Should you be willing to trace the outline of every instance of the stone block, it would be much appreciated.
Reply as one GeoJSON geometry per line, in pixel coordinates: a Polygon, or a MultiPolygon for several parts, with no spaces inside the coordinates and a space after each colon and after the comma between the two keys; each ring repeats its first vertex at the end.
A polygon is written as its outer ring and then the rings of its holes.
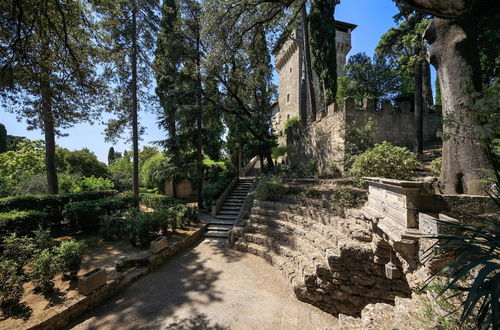
{"type": "Polygon", "coordinates": [[[160,236],[151,242],[151,252],[155,254],[156,254],[168,247],[168,241],[166,237],[164,236],[160,236]]]}
{"type": "Polygon", "coordinates": [[[107,274],[105,270],[99,268],[78,277],[78,286],[79,292],[85,295],[88,295],[94,291],[105,285],[107,281],[107,274]]]}

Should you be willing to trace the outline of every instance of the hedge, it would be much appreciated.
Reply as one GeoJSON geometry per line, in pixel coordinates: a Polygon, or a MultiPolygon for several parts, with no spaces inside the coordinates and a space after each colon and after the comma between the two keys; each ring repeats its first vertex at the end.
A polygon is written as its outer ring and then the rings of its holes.
{"type": "Polygon", "coordinates": [[[87,232],[94,231],[99,227],[102,216],[111,214],[115,212],[129,208],[135,205],[133,196],[125,196],[123,197],[117,197],[105,199],[71,202],[64,207],[63,213],[64,221],[68,224],[71,231],[81,230],[87,232]]]}
{"type": "Polygon", "coordinates": [[[46,213],[47,219],[47,223],[50,225],[59,225],[63,219],[63,209],[68,203],[89,200],[96,200],[113,196],[118,192],[111,190],[110,191],[84,192],[55,195],[31,195],[15,196],[3,198],[0,199],[0,212],[7,212],[15,210],[21,211],[30,210],[34,210],[46,213]]]}
{"type": "Polygon", "coordinates": [[[33,231],[37,229],[40,224],[43,224],[46,218],[46,214],[42,212],[34,210],[29,210],[25,211],[12,211],[8,212],[0,213],[0,232],[2,236],[5,236],[12,233],[16,233],[18,236],[25,235],[30,235],[33,231]]]}
{"type": "Polygon", "coordinates": [[[183,203],[180,200],[170,197],[158,194],[153,194],[145,193],[140,195],[140,199],[143,204],[147,207],[157,210],[170,207],[176,205],[183,203]]]}

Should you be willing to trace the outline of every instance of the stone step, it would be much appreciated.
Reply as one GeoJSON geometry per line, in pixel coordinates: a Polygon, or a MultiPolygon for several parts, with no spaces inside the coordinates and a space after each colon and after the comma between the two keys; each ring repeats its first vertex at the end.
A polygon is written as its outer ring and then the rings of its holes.
{"type": "Polygon", "coordinates": [[[222,209],[221,207],[220,211],[235,211],[240,212],[238,211],[242,208],[241,207],[240,205],[229,205],[223,204],[222,209]]]}
{"type": "Polygon", "coordinates": [[[209,225],[229,225],[233,226],[234,224],[234,220],[220,219],[215,218],[209,222],[209,225]]]}
{"type": "Polygon", "coordinates": [[[239,209],[234,209],[226,210],[222,209],[216,214],[219,215],[232,215],[237,216],[239,213],[239,209]]]}
{"type": "Polygon", "coordinates": [[[266,245],[269,249],[283,252],[281,254],[299,263],[297,267],[304,270],[306,269],[308,275],[314,275],[315,277],[320,274],[324,276],[330,276],[330,270],[326,262],[326,260],[308,241],[296,236],[288,236],[287,239],[283,239],[283,235],[279,240],[270,235],[262,233],[245,233],[242,239],[261,245],[266,245]]]}
{"type": "Polygon", "coordinates": [[[237,217],[237,215],[231,215],[217,214],[215,218],[219,220],[235,220],[237,217]]]}
{"type": "Polygon", "coordinates": [[[231,225],[210,225],[207,227],[207,231],[213,231],[226,232],[232,229],[233,226],[231,225]]]}
{"type": "Polygon", "coordinates": [[[207,231],[203,233],[203,237],[216,238],[228,238],[229,236],[228,232],[211,231],[207,231]]]}

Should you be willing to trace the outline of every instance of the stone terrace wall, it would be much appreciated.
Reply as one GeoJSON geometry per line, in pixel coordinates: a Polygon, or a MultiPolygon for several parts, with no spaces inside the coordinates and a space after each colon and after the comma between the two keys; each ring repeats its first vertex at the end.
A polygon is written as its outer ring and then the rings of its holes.
{"type": "MultiPolygon", "coordinates": [[[[311,160],[317,160],[320,175],[330,175],[344,171],[343,164],[344,157],[346,124],[351,125],[364,126],[370,118],[373,122],[374,139],[376,143],[387,141],[400,146],[404,146],[412,149],[414,143],[415,125],[414,115],[410,102],[400,102],[395,110],[389,100],[383,100],[381,109],[377,108],[375,99],[365,99],[363,107],[357,109],[353,98],[346,98],[342,107],[332,103],[326,111],[319,114],[317,120],[306,125],[288,130],[286,138],[287,144],[292,150],[289,154],[289,161],[292,166],[304,166],[311,160]]],[[[441,110],[435,111],[425,111],[423,132],[425,144],[437,139],[437,132],[442,128],[441,110]]]]}

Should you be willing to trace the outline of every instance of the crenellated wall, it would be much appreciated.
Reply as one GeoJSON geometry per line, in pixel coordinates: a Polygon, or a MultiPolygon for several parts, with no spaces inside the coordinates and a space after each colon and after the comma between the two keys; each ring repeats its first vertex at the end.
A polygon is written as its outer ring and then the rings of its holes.
{"type": "MultiPolygon", "coordinates": [[[[378,107],[375,99],[365,99],[362,107],[356,107],[353,98],[346,98],[342,107],[335,104],[330,105],[326,111],[319,114],[316,121],[309,123],[305,126],[299,125],[290,129],[286,133],[286,143],[292,151],[288,154],[288,160],[292,166],[304,166],[312,159],[317,160],[319,175],[330,175],[344,171],[345,144],[346,128],[350,125],[360,127],[366,124],[370,119],[373,123],[373,135],[375,144],[386,141],[399,146],[403,146],[412,149],[414,144],[416,126],[411,102],[406,101],[398,103],[395,108],[389,100],[382,100],[378,107]]],[[[424,143],[428,143],[438,139],[437,133],[442,127],[441,111],[438,109],[434,111],[424,111],[424,123],[423,127],[424,143]]]]}

